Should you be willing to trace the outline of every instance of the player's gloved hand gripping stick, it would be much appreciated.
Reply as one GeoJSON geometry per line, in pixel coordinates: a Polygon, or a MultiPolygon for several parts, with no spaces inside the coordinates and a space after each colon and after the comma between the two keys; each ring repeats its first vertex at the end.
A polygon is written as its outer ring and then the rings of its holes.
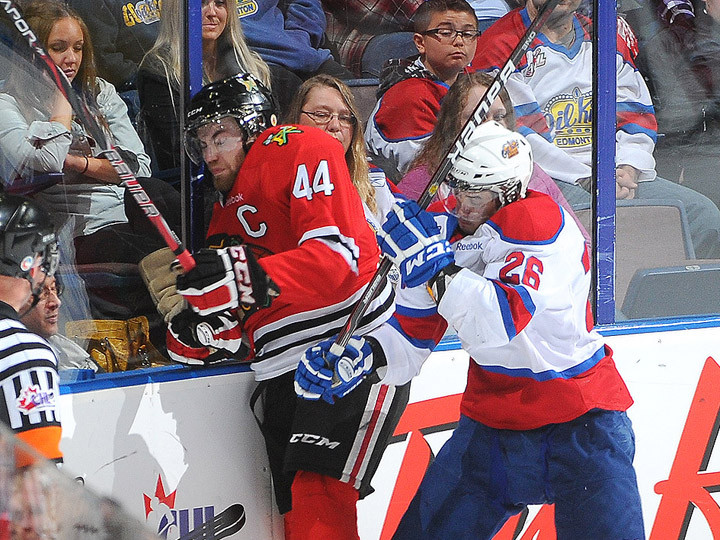
{"type": "MultiPolygon", "coordinates": [[[[481,99],[473,113],[461,130],[449,152],[444,158],[417,202],[421,209],[426,209],[451,169],[454,162],[466,144],[474,129],[485,121],[490,108],[511,75],[542,27],[560,0],[548,0],[539,10],[537,15],[518,44],[481,99]]],[[[350,339],[359,326],[360,321],[383,284],[394,262],[387,257],[383,257],[376,272],[329,350],[325,360],[327,366],[333,369],[333,387],[340,387],[344,382],[339,374],[345,373],[350,374],[355,372],[354,361],[346,356],[346,348],[350,339]]]]}
{"type": "Polygon", "coordinates": [[[100,127],[82,99],[80,99],[63,72],[59,70],[52,59],[43,48],[35,34],[26,21],[18,5],[12,0],[2,0],[3,13],[9,18],[18,32],[26,39],[28,46],[37,58],[41,60],[41,65],[49,75],[59,90],[68,101],[84,126],[98,143],[100,147],[105,149],[103,153],[117,172],[121,180],[121,185],[127,189],[163,238],[169,248],[173,251],[184,271],[188,271],[195,266],[194,258],[182,245],[176,234],[172,230],[129,168],[115,148],[110,145],[104,132],[100,127]]]}

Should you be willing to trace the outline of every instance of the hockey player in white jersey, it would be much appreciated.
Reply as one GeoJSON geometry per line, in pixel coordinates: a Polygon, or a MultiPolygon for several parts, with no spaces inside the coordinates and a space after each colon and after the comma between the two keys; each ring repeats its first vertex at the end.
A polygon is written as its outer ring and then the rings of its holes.
{"type": "MultiPolygon", "coordinates": [[[[400,268],[405,286],[430,308],[435,306],[471,356],[467,386],[462,399],[459,426],[431,464],[394,537],[398,539],[492,538],[506,520],[529,504],[554,504],[558,539],[644,538],[640,501],[633,464],[634,434],[625,411],[633,401],[615,366],[611,350],[594,329],[588,302],[590,263],[583,237],[573,219],[547,195],[526,190],[533,164],[529,142],[522,136],[492,122],[478,126],[448,175],[446,200],[441,203],[434,221],[413,202],[401,203],[391,211],[380,235],[381,248],[400,268]]],[[[388,373],[414,372],[408,366],[396,369],[391,363],[402,355],[387,354],[388,373]]],[[[355,362],[355,350],[348,349],[347,358],[355,362]]],[[[387,348],[378,330],[371,333],[387,348]]]]}

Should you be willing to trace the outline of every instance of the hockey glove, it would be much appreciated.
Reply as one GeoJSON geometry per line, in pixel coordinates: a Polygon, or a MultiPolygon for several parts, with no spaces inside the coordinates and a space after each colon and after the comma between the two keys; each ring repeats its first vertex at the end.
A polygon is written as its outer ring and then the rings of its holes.
{"type": "Polygon", "coordinates": [[[454,254],[449,243],[443,236],[440,229],[431,214],[424,211],[413,201],[405,201],[394,204],[378,234],[378,242],[381,249],[400,269],[403,283],[410,288],[428,281],[444,267],[454,262],[454,254]]]}
{"type": "Polygon", "coordinates": [[[213,315],[202,317],[189,309],[184,309],[169,322],[166,343],[168,352],[171,359],[179,363],[195,365],[205,365],[220,361],[231,357],[240,350],[242,343],[242,332],[239,324],[233,315],[228,312],[223,312],[213,315]]]}
{"type": "Polygon", "coordinates": [[[219,249],[203,249],[194,254],[196,265],[191,271],[177,277],[177,290],[188,302],[194,311],[203,316],[225,310],[231,310],[241,307],[246,311],[254,311],[269,306],[273,298],[279,294],[279,289],[268,276],[247,247],[242,245],[219,249]]]}
{"type": "MultiPolygon", "coordinates": [[[[352,336],[340,355],[329,352],[336,338],[328,339],[309,349],[305,352],[298,366],[295,376],[295,389],[298,396],[310,400],[317,400],[321,398],[332,404],[336,398],[342,398],[358,386],[373,367],[373,355],[374,351],[370,341],[358,336],[352,336]]],[[[382,365],[385,364],[383,355],[382,365]]]]}
{"type": "Polygon", "coordinates": [[[177,273],[170,269],[175,257],[171,249],[166,247],[149,254],[140,261],[138,265],[141,276],[159,313],[163,316],[164,321],[168,323],[181,311],[187,306],[183,298],[176,290],[176,283],[177,273]]]}

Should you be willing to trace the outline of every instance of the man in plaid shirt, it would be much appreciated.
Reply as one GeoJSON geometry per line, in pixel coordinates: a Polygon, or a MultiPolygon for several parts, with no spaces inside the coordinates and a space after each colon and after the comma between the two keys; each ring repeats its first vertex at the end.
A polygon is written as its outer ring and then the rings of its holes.
{"type": "Polygon", "coordinates": [[[424,0],[323,0],[322,4],[327,18],[326,36],[337,50],[341,63],[359,77],[378,77],[383,59],[406,57],[417,53],[412,40],[413,33],[412,16],[424,0]],[[379,39],[370,45],[370,41],[379,36],[386,36],[382,46],[379,39]],[[384,58],[376,59],[375,51],[382,54],[384,58]]]}

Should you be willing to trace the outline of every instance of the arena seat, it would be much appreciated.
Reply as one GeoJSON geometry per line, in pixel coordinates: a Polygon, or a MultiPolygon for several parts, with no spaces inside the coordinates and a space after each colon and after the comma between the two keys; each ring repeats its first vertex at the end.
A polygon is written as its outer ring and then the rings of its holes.
{"type": "MultiPolygon", "coordinates": [[[[688,260],[695,258],[694,249],[691,242],[687,217],[682,201],[650,199],[646,200],[618,200],[616,212],[615,277],[615,306],[622,306],[631,279],[639,269],[648,269],[682,265],[688,260]]],[[[587,230],[591,232],[591,208],[575,210],[578,217],[587,230]]]]}
{"type": "Polygon", "coordinates": [[[702,260],[688,261],[684,265],[647,269],[638,269],[632,277],[622,305],[622,313],[629,319],[669,317],[679,317],[695,315],[720,314],[720,260],[702,260]]]}
{"type": "Polygon", "coordinates": [[[367,78],[363,79],[352,79],[343,81],[350,87],[360,114],[360,120],[364,125],[367,121],[377,101],[376,94],[379,84],[379,80],[375,78],[367,78]]]}

